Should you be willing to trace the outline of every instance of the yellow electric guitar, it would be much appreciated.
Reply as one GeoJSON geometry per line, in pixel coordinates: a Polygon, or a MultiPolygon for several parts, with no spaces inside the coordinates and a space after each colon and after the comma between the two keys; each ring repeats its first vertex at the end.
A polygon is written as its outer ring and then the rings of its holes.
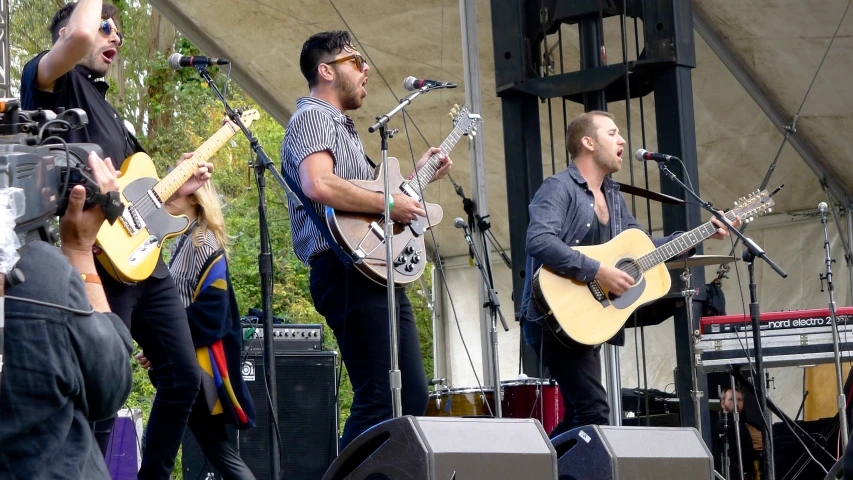
{"type": "MultiPolygon", "coordinates": [[[[637,308],[668,293],[671,285],[670,275],[663,263],[695,246],[714,234],[717,228],[710,221],[656,248],[644,231],[637,229],[628,229],[602,245],[579,247],[572,247],[585,255],[599,261],[602,265],[611,265],[624,271],[634,278],[635,284],[620,296],[613,296],[596,281],[585,283],[559,275],[544,267],[535,272],[533,280],[533,296],[541,311],[546,313],[546,322],[557,337],[567,344],[598,345],[613,337],[637,308]]],[[[770,212],[775,203],[766,190],[740,199],[732,210],[724,214],[729,221],[734,221],[736,216],[747,221],[770,212]]]]}
{"type": "MultiPolygon", "coordinates": [[[[196,171],[198,162],[208,160],[240,129],[229,121],[196,150],[192,159],[181,163],[164,178],[159,180],[154,163],[146,153],[136,153],[124,161],[118,181],[120,194],[125,206],[123,214],[111,225],[105,221],[97,234],[95,253],[102,266],[118,281],[129,283],[143,281],[151,275],[159,259],[163,241],[180,234],[189,226],[189,220],[185,215],[173,216],[166,211],[165,203],[196,171]]],[[[258,110],[248,110],[241,115],[241,120],[247,127],[260,117],[258,110]]]]}

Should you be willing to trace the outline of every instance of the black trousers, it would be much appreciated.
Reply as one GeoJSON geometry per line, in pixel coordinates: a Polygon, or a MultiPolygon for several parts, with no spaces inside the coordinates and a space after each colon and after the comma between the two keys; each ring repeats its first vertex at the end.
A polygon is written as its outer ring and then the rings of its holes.
{"type": "MultiPolygon", "coordinates": [[[[354,397],[341,439],[341,450],[366,429],[392,417],[392,408],[389,372],[391,366],[390,353],[390,329],[386,288],[372,281],[354,269],[348,272],[340,261],[329,251],[314,258],[310,275],[310,290],[315,307],[334,331],[353,389],[354,397]]],[[[403,288],[398,288],[395,293],[397,317],[399,322],[399,363],[402,379],[402,414],[419,416],[425,413],[429,395],[417,328],[411,305],[403,288]]]]}
{"type": "Polygon", "coordinates": [[[593,348],[570,348],[561,343],[547,327],[543,327],[541,342],[532,345],[543,366],[548,368],[552,377],[556,380],[563,398],[565,413],[558,425],[548,434],[551,439],[573,428],[588,425],[608,425],[610,408],[607,403],[606,392],[602,384],[601,371],[600,346],[593,348]]]}
{"type": "MultiPolygon", "coordinates": [[[[235,445],[229,438],[225,424],[212,418],[209,412],[204,399],[201,395],[193,408],[187,425],[198,443],[200,448],[206,459],[221,475],[224,480],[255,480],[255,477],[244,461],[239,455],[235,445]]],[[[191,471],[189,478],[196,478],[191,471]]]]}
{"type": "MultiPolygon", "coordinates": [[[[133,338],[142,348],[152,365],[158,384],[146,431],[146,440],[138,479],[166,479],[170,477],[188,420],[200,388],[201,374],[193,345],[184,307],[172,278],[150,278],[133,286],[124,285],[114,280],[106,274],[102,274],[101,279],[112,311],[118,315],[130,329],[133,338]]],[[[96,436],[101,450],[105,452],[113,421],[99,422],[95,427],[96,436]]]]}

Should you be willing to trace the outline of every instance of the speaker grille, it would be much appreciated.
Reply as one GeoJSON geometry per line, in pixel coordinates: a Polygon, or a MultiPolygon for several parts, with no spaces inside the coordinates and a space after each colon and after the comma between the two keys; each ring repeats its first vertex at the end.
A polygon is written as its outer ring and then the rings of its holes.
{"type": "MultiPolygon", "coordinates": [[[[325,471],[338,454],[338,408],[336,394],[336,352],[318,352],[314,353],[282,354],[278,352],[275,357],[279,431],[281,436],[281,477],[290,480],[315,480],[322,477],[325,471]]],[[[249,356],[244,363],[244,376],[256,409],[256,428],[240,432],[240,454],[258,480],[272,480],[270,476],[268,420],[268,401],[263,374],[264,365],[262,356],[249,356]],[[254,380],[250,380],[245,374],[250,365],[254,367],[254,380]]]]}
{"type": "MultiPolygon", "coordinates": [[[[281,478],[289,480],[315,480],[321,478],[338,453],[338,405],[336,395],[336,352],[295,352],[291,353],[277,353],[275,357],[279,431],[281,436],[281,478]]],[[[263,356],[251,355],[244,360],[242,372],[256,410],[256,428],[239,431],[238,440],[239,454],[258,480],[271,480],[269,455],[270,447],[268,428],[268,402],[265,382],[263,356]]],[[[184,438],[182,459],[185,478],[220,479],[219,474],[209,465],[205,465],[205,459],[191,434],[188,430],[184,438]]],[[[229,427],[229,435],[233,435],[234,429],[229,427]]]]}

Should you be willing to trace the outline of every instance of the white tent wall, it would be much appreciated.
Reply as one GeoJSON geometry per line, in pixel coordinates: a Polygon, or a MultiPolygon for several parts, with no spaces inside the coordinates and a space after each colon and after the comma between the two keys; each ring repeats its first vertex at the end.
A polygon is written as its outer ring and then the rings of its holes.
{"type": "MultiPolygon", "coordinates": [[[[756,278],[761,312],[828,307],[828,294],[820,291],[819,274],[824,272],[823,228],[818,217],[794,217],[787,215],[776,215],[763,218],[749,227],[747,232],[789,275],[784,280],[761,261],[756,262],[756,278]]],[[[459,324],[479,380],[483,385],[481,334],[478,314],[477,283],[480,279],[477,270],[469,265],[467,257],[456,257],[445,262],[445,273],[448,287],[459,318],[459,324]]],[[[673,370],[676,365],[673,320],[669,319],[659,325],[645,328],[646,358],[649,387],[672,392],[673,370]]],[[[440,373],[454,388],[476,387],[477,383],[457,329],[447,290],[442,288],[440,305],[445,347],[438,352],[446,362],[446,371],[440,373]]],[[[515,379],[519,370],[519,324],[512,319],[510,271],[499,261],[492,264],[498,294],[510,327],[509,333],[498,328],[501,380],[515,379]]],[[[790,416],[795,415],[802,399],[803,371],[799,366],[767,369],[776,382],[769,392],[771,398],[790,416]]],[[[723,285],[728,315],[748,312],[749,298],[747,269],[743,262],[738,262],[736,271],[733,267],[723,285]]],[[[832,264],[837,306],[851,305],[848,290],[849,278],[844,260],[843,247],[834,223],[830,216],[829,229],[833,257],[838,261],[832,264]]],[[[633,328],[626,331],[626,345],[620,349],[621,380],[624,387],[642,386],[642,370],[638,369],[637,352],[633,328]]],[[[705,254],[728,254],[731,248],[729,241],[706,241],[705,254]]],[[[834,384],[826,386],[828,392],[814,392],[810,394],[834,395],[835,388],[834,384]]],[[[716,267],[707,267],[706,278],[710,281],[716,274],[716,267]]],[[[716,398],[716,392],[705,392],[712,398],[716,398]]],[[[738,247],[737,256],[744,249],[738,247]]]]}

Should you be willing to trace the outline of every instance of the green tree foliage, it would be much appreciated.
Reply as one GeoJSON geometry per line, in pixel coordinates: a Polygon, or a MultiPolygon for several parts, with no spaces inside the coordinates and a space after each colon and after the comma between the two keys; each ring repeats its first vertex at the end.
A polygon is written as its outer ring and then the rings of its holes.
{"type": "MultiPolygon", "coordinates": [[[[174,71],[167,66],[168,53],[179,52],[185,56],[201,53],[143,0],[116,0],[115,4],[120,8],[119,29],[124,33],[125,43],[107,75],[111,86],[108,97],[140,139],[157,166],[161,176],[176,162],[182,152],[191,151],[220,128],[224,115],[222,107],[208,87],[193,69],[174,71]]],[[[246,139],[238,134],[231,145],[226,145],[212,160],[215,165],[214,181],[225,203],[225,214],[228,231],[232,238],[230,270],[241,312],[245,313],[249,307],[261,307],[260,277],[258,271],[259,238],[258,199],[254,172],[248,167],[251,159],[246,139]]],[[[310,272],[293,254],[286,197],[271,178],[266,188],[267,212],[274,264],[273,313],[291,323],[324,323],[324,319],[314,310],[308,288],[310,272]]],[[[21,71],[26,62],[39,52],[50,48],[50,37],[47,26],[54,12],[63,4],[64,0],[10,0],[10,24],[11,58],[14,93],[19,89],[21,71]]],[[[227,82],[228,70],[213,68],[211,72],[221,90],[228,83],[227,95],[232,106],[247,109],[259,109],[262,117],[250,127],[274,162],[279,165],[279,147],[284,134],[283,128],[235,84],[227,82]]],[[[430,317],[420,284],[416,283],[409,291],[419,327],[426,372],[432,373],[432,335],[430,317]]],[[[155,392],[145,373],[134,363],[134,388],[127,406],[142,409],[147,416],[155,392]]],[[[341,425],[348,417],[353,391],[343,370],[340,395],[341,425]]],[[[327,326],[325,342],[327,350],[338,349],[332,332],[327,326]]]]}

